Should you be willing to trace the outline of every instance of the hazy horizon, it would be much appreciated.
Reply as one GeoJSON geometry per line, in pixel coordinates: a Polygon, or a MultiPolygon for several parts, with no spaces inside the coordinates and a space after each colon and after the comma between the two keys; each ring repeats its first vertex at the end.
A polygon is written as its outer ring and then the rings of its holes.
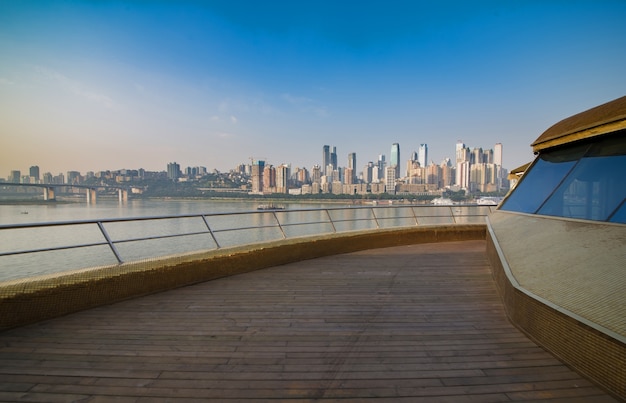
{"type": "Polygon", "coordinates": [[[424,142],[429,145],[429,159],[439,164],[445,157],[453,158],[457,139],[472,147],[492,148],[496,142],[504,145],[504,167],[511,169],[533,159],[530,144],[547,128],[562,119],[626,94],[626,23],[626,1],[403,1],[226,1],[53,1],[21,2],[0,0],[0,134],[0,178],[38,164],[40,172],[63,173],[128,169],[165,170],[168,162],[227,171],[251,158],[309,168],[321,163],[322,145],[336,146],[339,164],[345,167],[348,153],[357,153],[357,170],[384,153],[388,158],[392,143],[400,143],[403,162],[424,142]]]}

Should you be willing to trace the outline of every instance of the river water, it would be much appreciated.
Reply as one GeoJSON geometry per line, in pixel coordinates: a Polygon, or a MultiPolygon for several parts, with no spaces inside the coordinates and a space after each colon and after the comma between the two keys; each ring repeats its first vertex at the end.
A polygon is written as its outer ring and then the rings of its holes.
{"type": "MultiPolygon", "coordinates": [[[[89,204],[83,201],[45,204],[0,205],[0,224],[42,223],[113,218],[125,218],[242,212],[256,212],[261,202],[238,200],[131,200],[121,203],[116,200],[99,199],[96,204],[89,204]]],[[[109,246],[96,246],[81,249],[23,254],[10,256],[0,256],[0,282],[88,267],[116,264],[117,259],[109,246]]],[[[105,238],[96,224],[80,226],[68,226],[0,231],[0,253],[81,244],[103,242],[105,238]]],[[[282,232],[275,226],[276,220],[271,213],[260,214],[216,216],[207,219],[212,230],[220,233],[215,234],[220,247],[225,247],[270,240],[282,239],[282,232]],[[230,232],[221,230],[237,227],[262,227],[257,230],[236,231],[230,232]]],[[[185,237],[123,243],[116,245],[123,261],[127,262],[167,255],[218,248],[210,233],[185,237]]],[[[149,221],[134,221],[130,223],[105,223],[107,233],[115,240],[208,230],[201,217],[185,219],[149,221]]],[[[286,230],[288,237],[333,231],[330,225],[305,226],[295,226],[286,230]]],[[[346,205],[325,203],[279,203],[288,210],[333,207],[341,207],[346,205]]],[[[283,219],[294,220],[311,220],[307,217],[291,214],[283,219]]],[[[321,214],[313,220],[326,220],[321,214]]]]}
{"type": "Polygon", "coordinates": [[[326,233],[401,226],[421,225],[481,222],[489,211],[487,206],[429,206],[373,209],[335,203],[280,203],[286,209],[273,212],[256,210],[263,203],[243,200],[132,200],[122,202],[100,198],[96,204],[81,202],[0,205],[0,225],[64,222],[71,221],[191,215],[206,215],[185,218],[115,222],[103,223],[104,232],[97,223],[0,230],[0,254],[80,245],[93,245],[88,247],[0,256],[0,282],[9,281],[92,267],[115,265],[119,261],[132,262],[166,256],[289,238],[326,233]],[[106,242],[106,235],[115,243],[115,253],[106,242]],[[464,214],[474,214],[474,217],[460,217],[464,214]],[[178,234],[192,234],[182,237],[173,237],[178,234]]]}

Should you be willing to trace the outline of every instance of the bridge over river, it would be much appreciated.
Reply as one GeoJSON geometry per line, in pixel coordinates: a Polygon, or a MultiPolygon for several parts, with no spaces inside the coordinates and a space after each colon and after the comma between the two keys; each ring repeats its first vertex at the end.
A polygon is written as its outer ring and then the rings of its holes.
{"type": "Polygon", "coordinates": [[[62,184],[38,184],[22,183],[0,182],[0,187],[35,187],[43,189],[43,197],[45,201],[52,201],[56,200],[57,188],[74,188],[85,189],[86,199],[88,203],[96,203],[97,197],[97,193],[99,189],[116,189],[118,193],[118,199],[125,202],[128,198],[128,194],[129,188],[121,186],[99,185],[62,184]]]}

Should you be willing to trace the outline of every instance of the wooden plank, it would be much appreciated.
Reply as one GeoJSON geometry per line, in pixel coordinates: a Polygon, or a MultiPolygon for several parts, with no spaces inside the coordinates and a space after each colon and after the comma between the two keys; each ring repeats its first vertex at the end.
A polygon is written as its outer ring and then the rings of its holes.
{"type": "Polygon", "coordinates": [[[533,343],[507,321],[487,263],[484,240],[386,248],[305,261],[213,281],[127,301],[0,333],[0,400],[49,401],[73,400],[138,402],[143,401],[177,401],[293,399],[336,401],[347,399],[383,398],[411,402],[429,401],[479,402],[551,398],[614,401],[610,397],[533,343]]]}

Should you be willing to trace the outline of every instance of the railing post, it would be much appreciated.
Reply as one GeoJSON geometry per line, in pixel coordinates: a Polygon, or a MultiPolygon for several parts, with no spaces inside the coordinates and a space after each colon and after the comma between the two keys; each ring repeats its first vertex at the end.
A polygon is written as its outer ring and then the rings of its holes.
{"type": "Polygon", "coordinates": [[[328,210],[329,209],[324,209],[328,217],[330,223],[333,229],[333,232],[336,233],[337,233],[337,231],[331,216],[328,210]]]}
{"type": "Polygon", "coordinates": [[[415,213],[414,207],[410,207],[412,213],[415,220],[415,225],[418,226],[419,226],[419,224],[417,216],[415,213]]]}
{"type": "Polygon", "coordinates": [[[272,211],[272,213],[282,234],[283,235],[283,239],[286,239],[286,235],[282,227],[275,211],[272,211]]]}
{"type": "Polygon", "coordinates": [[[217,249],[220,249],[221,247],[215,236],[215,235],[210,227],[205,215],[203,215],[201,216],[211,236],[213,240],[216,245],[217,249]]]}
{"type": "Polygon", "coordinates": [[[102,223],[103,222],[98,221],[97,224],[104,237],[111,249],[117,260],[119,264],[123,263],[123,262],[114,244],[108,234],[102,223]]]}
{"type": "Polygon", "coordinates": [[[455,224],[457,224],[456,217],[454,213],[453,208],[455,206],[449,206],[450,213],[452,217],[454,225],[455,224]]]}
{"type": "Polygon", "coordinates": [[[370,208],[372,215],[374,219],[376,226],[377,229],[380,229],[380,226],[376,215],[373,207],[370,208]]]}

